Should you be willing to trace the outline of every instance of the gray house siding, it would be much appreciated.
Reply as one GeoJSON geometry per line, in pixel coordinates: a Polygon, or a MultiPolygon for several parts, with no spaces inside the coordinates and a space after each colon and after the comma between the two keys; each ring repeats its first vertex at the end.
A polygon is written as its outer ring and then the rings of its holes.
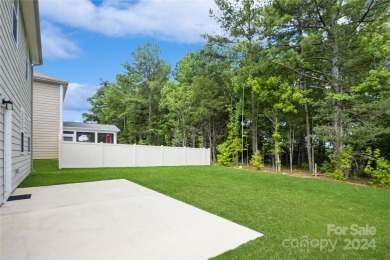
{"type": "Polygon", "coordinates": [[[69,83],[35,71],[33,81],[33,155],[33,159],[58,159],[59,137],[62,127],[62,105],[68,84],[69,83]]]}
{"type": "MultiPolygon", "coordinates": [[[[30,57],[30,50],[27,43],[27,39],[22,12],[21,3],[18,4],[18,20],[17,25],[18,39],[16,43],[13,34],[13,7],[14,1],[2,1],[0,3],[0,95],[7,100],[13,100],[11,141],[12,149],[11,163],[12,181],[12,191],[16,188],[31,171],[31,145],[27,145],[29,140],[31,143],[32,97],[32,61],[30,57]],[[21,135],[22,130],[24,133],[24,147],[25,151],[22,152],[21,135]],[[28,146],[30,146],[30,151],[27,150],[28,146]]],[[[4,203],[4,153],[4,115],[6,111],[3,105],[0,109],[0,204],[4,203]]]]}

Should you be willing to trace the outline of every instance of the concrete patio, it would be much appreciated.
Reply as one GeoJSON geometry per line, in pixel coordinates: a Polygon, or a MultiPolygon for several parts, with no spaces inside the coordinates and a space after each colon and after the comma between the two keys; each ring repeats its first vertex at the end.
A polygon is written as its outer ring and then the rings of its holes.
{"type": "Polygon", "coordinates": [[[32,194],[31,199],[11,201],[5,203],[1,208],[1,238],[0,259],[206,259],[235,248],[244,243],[262,236],[262,234],[159,193],[125,180],[111,180],[106,181],[17,189],[12,195],[32,194]]]}

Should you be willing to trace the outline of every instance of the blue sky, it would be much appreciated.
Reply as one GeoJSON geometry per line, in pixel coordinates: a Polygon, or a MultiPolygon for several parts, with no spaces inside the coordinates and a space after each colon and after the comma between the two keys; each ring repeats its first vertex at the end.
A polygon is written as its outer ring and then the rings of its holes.
{"type": "Polygon", "coordinates": [[[206,33],[219,33],[220,29],[214,20],[209,17],[208,9],[216,9],[213,0],[39,0],[41,21],[41,32],[44,64],[34,68],[38,71],[69,82],[69,85],[64,104],[64,121],[82,121],[81,113],[88,110],[90,106],[86,99],[95,93],[101,80],[115,81],[116,74],[125,72],[122,65],[126,61],[131,63],[131,52],[148,41],[159,45],[161,50],[161,56],[173,67],[186,53],[199,50],[205,44],[199,34],[206,33]]]}

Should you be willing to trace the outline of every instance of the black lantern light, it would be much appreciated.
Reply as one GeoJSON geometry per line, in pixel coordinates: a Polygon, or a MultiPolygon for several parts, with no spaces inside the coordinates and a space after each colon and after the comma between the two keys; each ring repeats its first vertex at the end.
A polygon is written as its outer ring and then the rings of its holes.
{"type": "Polygon", "coordinates": [[[2,100],[2,104],[4,105],[5,104],[6,109],[9,110],[13,110],[13,102],[10,100],[6,101],[4,97],[2,100]]]}

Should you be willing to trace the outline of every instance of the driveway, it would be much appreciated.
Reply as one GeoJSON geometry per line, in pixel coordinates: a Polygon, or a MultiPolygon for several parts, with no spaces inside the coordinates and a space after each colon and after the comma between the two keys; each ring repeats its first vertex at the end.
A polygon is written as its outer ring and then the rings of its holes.
{"type": "Polygon", "coordinates": [[[262,236],[262,234],[159,193],[125,180],[112,180],[106,181],[17,189],[12,195],[31,194],[31,199],[8,201],[1,208],[1,252],[0,259],[207,259],[239,246],[244,243],[262,236]]]}

